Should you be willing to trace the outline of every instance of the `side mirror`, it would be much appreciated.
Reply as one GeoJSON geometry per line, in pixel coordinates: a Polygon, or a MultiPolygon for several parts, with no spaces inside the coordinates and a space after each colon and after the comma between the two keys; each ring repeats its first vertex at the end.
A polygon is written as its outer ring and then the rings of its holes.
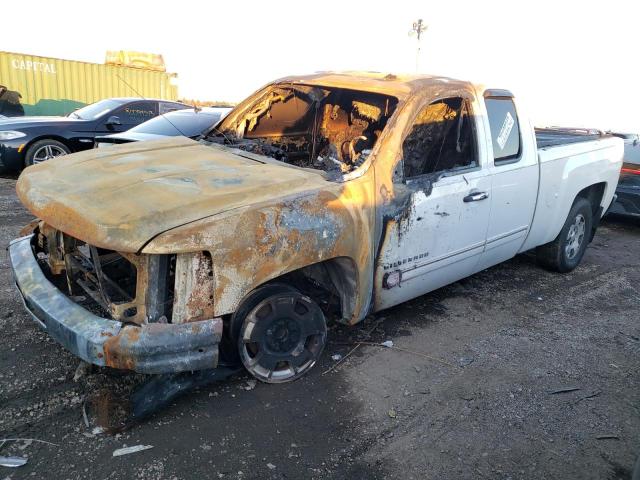
{"type": "Polygon", "coordinates": [[[108,118],[105,124],[107,127],[111,129],[116,126],[121,126],[122,124],[118,116],[113,115],[108,118]]]}

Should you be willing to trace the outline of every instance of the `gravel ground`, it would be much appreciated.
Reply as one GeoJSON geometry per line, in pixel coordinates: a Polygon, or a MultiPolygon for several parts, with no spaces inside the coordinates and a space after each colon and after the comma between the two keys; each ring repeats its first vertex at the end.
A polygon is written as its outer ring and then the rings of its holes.
{"type": "MultiPolygon", "coordinates": [[[[126,407],[127,396],[145,377],[97,369],[73,381],[78,361],[44,334],[24,311],[12,284],[6,251],[0,253],[0,438],[32,438],[56,444],[24,441],[6,442],[0,454],[28,456],[28,464],[18,469],[0,468],[0,479],[35,478],[59,479],[310,478],[484,479],[630,479],[633,464],[640,451],[640,222],[611,218],[603,223],[580,268],[567,276],[542,271],[530,256],[524,254],[506,263],[382,313],[353,328],[332,327],[329,347],[312,373],[295,383],[278,386],[256,384],[244,373],[225,382],[191,392],[166,409],[122,434],[91,434],[95,425],[113,423],[126,407]],[[141,444],[154,447],[138,453],[113,458],[114,449],[141,444]],[[353,350],[355,341],[378,342],[392,340],[395,348],[363,345],[353,350]],[[335,369],[332,354],[350,355],[335,369]],[[91,426],[87,428],[83,419],[83,404],[91,426]]],[[[1,177],[0,182],[0,243],[6,245],[31,218],[15,198],[15,178],[1,177]]]]}

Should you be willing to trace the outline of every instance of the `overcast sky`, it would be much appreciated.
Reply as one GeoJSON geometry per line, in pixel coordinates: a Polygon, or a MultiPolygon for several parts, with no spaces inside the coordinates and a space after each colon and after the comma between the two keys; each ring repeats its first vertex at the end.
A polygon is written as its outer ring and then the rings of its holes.
{"type": "Polygon", "coordinates": [[[161,2],[111,0],[107,2],[23,0],[11,8],[11,15],[3,15],[0,37],[0,50],[102,63],[107,49],[124,49],[162,53],[169,71],[178,72],[180,95],[190,99],[239,101],[270,80],[286,75],[324,70],[373,70],[387,72],[416,71],[416,40],[408,35],[412,22],[422,17],[429,28],[423,37],[419,71],[482,82],[494,88],[507,88],[526,101],[536,123],[622,129],[640,132],[640,100],[638,94],[640,59],[639,42],[640,2],[619,0],[599,1],[500,1],[496,0],[454,1],[373,1],[275,2],[264,1],[202,2],[186,0],[161,2]]]}

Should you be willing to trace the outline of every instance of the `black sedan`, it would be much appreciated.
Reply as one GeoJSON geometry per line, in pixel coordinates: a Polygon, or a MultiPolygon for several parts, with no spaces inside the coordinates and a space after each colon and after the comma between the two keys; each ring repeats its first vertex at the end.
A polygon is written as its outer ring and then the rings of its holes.
{"type": "Polygon", "coordinates": [[[176,102],[135,98],[113,98],[99,101],[79,109],[64,117],[20,117],[0,119],[0,169],[20,170],[24,167],[70,153],[93,148],[95,136],[125,131],[161,114],[180,109],[189,108],[189,106],[176,102]]]}
{"type": "Polygon", "coordinates": [[[213,126],[232,109],[220,107],[214,108],[205,107],[203,108],[189,108],[167,113],[151,119],[125,132],[103,136],[95,137],[96,147],[101,148],[116,144],[157,139],[172,136],[185,136],[194,139],[213,126]]]}

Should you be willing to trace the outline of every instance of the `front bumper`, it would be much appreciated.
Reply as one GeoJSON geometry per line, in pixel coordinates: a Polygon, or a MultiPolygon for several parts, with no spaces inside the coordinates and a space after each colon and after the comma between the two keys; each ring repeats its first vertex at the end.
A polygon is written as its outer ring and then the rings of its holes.
{"type": "Polygon", "coordinates": [[[131,370],[141,373],[156,374],[216,368],[218,361],[218,346],[222,333],[222,320],[218,318],[179,324],[168,324],[152,323],[139,326],[128,325],[95,315],[71,300],[45,277],[35,256],[30,235],[12,241],[8,249],[16,285],[23,299],[25,307],[37,323],[64,347],[85,361],[96,365],[131,370]]]}
{"type": "Polygon", "coordinates": [[[13,140],[5,140],[0,143],[0,168],[4,168],[12,170],[20,170],[24,165],[24,148],[21,152],[19,148],[28,142],[28,138],[20,138],[13,140]]]}

